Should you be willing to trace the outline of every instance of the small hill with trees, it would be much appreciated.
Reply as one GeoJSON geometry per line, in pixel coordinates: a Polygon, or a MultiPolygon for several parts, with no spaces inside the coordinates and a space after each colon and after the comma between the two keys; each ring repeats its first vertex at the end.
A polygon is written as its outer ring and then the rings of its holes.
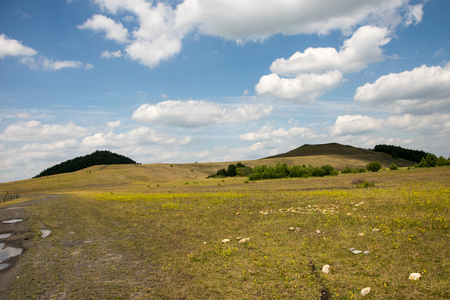
{"type": "Polygon", "coordinates": [[[36,176],[34,178],[65,173],[73,172],[89,167],[96,165],[126,164],[137,164],[134,160],[119,154],[114,153],[110,151],[100,151],[98,150],[93,153],[88,155],[83,156],[74,158],[53,166],[47,169],[46,169],[36,176]]]}

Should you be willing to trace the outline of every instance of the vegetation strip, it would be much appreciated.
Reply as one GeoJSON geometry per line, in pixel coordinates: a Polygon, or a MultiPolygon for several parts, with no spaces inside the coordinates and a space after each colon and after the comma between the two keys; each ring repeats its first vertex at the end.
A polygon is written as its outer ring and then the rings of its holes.
{"type": "Polygon", "coordinates": [[[59,199],[35,203],[28,208],[27,222],[33,235],[26,252],[17,258],[23,268],[9,287],[1,292],[11,299],[38,298],[183,298],[190,299],[223,298],[229,299],[254,298],[346,299],[355,297],[364,291],[378,298],[448,299],[450,284],[448,278],[450,195],[450,167],[389,170],[302,179],[291,178],[245,183],[246,178],[218,178],[198,182],[191,180],[100,185],[94,181],[104,179],[85,172],[71,178],[89,178],[89,186],[83,186],[75,180],[66,181],[67,175],[47,179],[36,179],[39,185],[24,182],[13,185],[23,197],[8,203],[15,205],[49,182],[47,193],[60,192],[59,199]],[[374,183],[375,187],[358,188],[358,182],[374,183]],[[44,239],[40,237],[43,228],[53,232],[44,239]],[[323,265],[329,265],[328,273],[316,271],[323,265]],[[351,248],[369,252],[356,255],[350,252],[351,248]],[[410,274],[421,274],[418,280],[410,280],[410,274]],[[317,270],[312,274],[311,261],[317,270]]]}

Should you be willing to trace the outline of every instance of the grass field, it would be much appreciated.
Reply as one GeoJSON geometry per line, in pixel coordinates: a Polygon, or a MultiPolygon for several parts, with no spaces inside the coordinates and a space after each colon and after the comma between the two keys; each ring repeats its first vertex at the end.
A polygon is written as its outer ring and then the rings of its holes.
{"type": "Polygon", "coordinates": [[[204,179],[216,165],[202,171],[193,164],[164,167],[176,177],[160,180],[145,173],[146,166],[110,166],[100,172],[97,167],[70,174],[0,185],[2,192],[21,192],[22,198],[0,206],[35,198],[42,194],[56,194],[60,197],[30,205],[27,222],[33,235],[27,250],[20,258],[22,268],[19,275],[3,294],[12,299],[36,298],[73,299],[103,298],[108,299],[324,299],[358,299],[362,288],[371,287],[368,299],[450,299],[449,227],[450,209],[450,167],[415,169],[387,170],[375,173],[345,174],[334,177],[247,182],[246,178],[204,179]],[[46,240],[39,237],[40,229],[51,229],[52,233],[46,240]],[[375,187],[357,188],[357,182],[373,182],[375,187]],[[419,281],[408,280],[409,273],[422,273],[419,281]],[[321,269],[326,263],[332,267],[329,274],[322,273],[321,269]],[[370,252],[354,255],[349,248],[370,252]],[[245,243],[239,243],[239,238],[251,238],[245,243]],[[140,172],[119,170],[123,167],[140,172]]]}

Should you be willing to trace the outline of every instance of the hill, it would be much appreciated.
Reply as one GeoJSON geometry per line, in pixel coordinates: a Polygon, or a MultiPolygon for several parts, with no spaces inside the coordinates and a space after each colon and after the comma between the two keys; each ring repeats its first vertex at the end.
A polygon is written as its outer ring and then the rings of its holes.
{"type": "Polygon", "coordinates": [[[331,158],[339,158],[343,161],[349,158],[358,161],[363,162],[363,166],[371,161],[378,161],[385,167],[389,167],[390,164],[394,163],[401,167],[414,166],[413,162],[403,159],[397,159],[386,153],[382,152],[378,152],[371,150],[359,148],[348,145],[344,145],[336,143],[329,143],[325,144],[311,145],[306,144],[288,152],[264,158],[267,159],[274,159],[285,158],[319,156],[325,161],[329,160],[331,158]]]}
{"type": "Polygon", "coordinates": [[[125,156],[108,151],[95,151],[94,153],[84,156],[74,158],[61,163],[51,167],[41,172],[41,173],[34,177],[35,178],[46,176],[72,172],[96,165],[124,164],[136,164],[135,161],[125,156]]]}

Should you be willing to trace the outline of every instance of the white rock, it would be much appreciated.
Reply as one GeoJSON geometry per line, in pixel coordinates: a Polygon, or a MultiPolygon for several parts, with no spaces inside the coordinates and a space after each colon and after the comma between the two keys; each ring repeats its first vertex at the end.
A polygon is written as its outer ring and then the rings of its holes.
{"type": "Polygon", "coordinates": [[[358,236],[364,236],[364,233],[359,233],[358,236]]]}
{"type": "Polygon", "coordinates": [[[220,242],[223,243],[229,243],[230,241],[230,239],[224,239],[220,242]]]}
{"type": "Polygon", "coordinates": [[[239,241],[239,243],[245,243],[249,241],[251,239],[247,237],[248,238],[244,238],[239,241]]]}
{"type": "Polygon", "coordinates": [[[328,274],[330,271],[331,266],[327,264],[323,266],[321,270],[323,271],[321,272],[328,274]]]}
{"type": "Polygon", "coordinates": [[[368,251],[364,251],[363,254],[365,255],[369,255],[370,252],[368,251]]]}
{"type": "Polygon", "coordinates": [[[373,232],[377,232],[381,230],[377,228],[373,228],[372,231],[373,232]]]}
{"type": "Polygon", "coordinates": [[[365,287],[367,288],[363,288],[361,291],[361,295],[364,296],[368,295],[371,291],[371,288],[369,287],[365,287]]]}
{"type": "Polygon", "coordinates": [[[357,251],[356,249],[351,252],[356,255],[362,253],[362,251],[358,250],[357,251]]]}
{"type": "Polygon", "coordinates": [[[421,278],[421,274],[419,273],[411,273],[409,277],[409,280],[419,280],[421,278]]]}
{"type": "Polygon", "coordinates": [[[317,235],[318,234],[321,234],[321,231],[320,230],[316,230],[317,235]]]}
{"type": "Polygon", "coordinates": [[[293,227],[291,227],[290,226],[289,231],[294,231],[296,229],[293,227]]]}

